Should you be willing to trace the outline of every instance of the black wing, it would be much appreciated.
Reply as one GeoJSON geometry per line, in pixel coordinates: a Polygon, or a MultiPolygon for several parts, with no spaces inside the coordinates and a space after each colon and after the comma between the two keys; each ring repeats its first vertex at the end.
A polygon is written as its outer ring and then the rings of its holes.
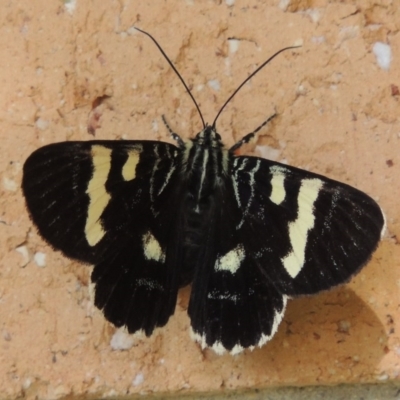
{"type": "Polygon", "coordinates": [[[382,211],[377,203],[366,194],[350,186],[310,172],[254,157],[237,157],[234,162],[234,182],[237,186],[237,193],[244,216],[243,225],[247,223],[255,238],[251,246],[259,266],[281,293],[292,296],[316,293],[347,281],[367,263],[378,244],[384,229],[385,221],[382,211]],[[253,179],[255,184],[251,185],[253,179]]]}
{"type": "Polygon", "coordinates": [[[106,318],[117,326],[127,326],[130,333],[142,329],[149,336],[155,327],[165,325],[175,308],[179,280],[174,258],[174,246],[169,245],[174,236],[175,199],[178,194],[175,186],[178,148],[164,142],[138,141],[90,141],[86,142],[68,142],[49,145],[35,151],[25,163],[22,187],[33,222],[37,225],[40,234],[56,249],[61,250],[66,256],[96,265],[91,276],[95,287],[95,305],[104,312],[106,318]]]}
{"type": "Polygon", "coordinates": [[[369,260],[379,241],[384,225],[384,217],[381,210],[374,200],[360,191],[345,184],[306,171],[254,157],[235,157],[232,162],[231,181],[227,180],[220,188],[215,214],[215,224],[218,228],[209,232],[215,244],[211,254],[217,254],[217,259],[206,258],[202,271],[195,276],[189,310],[194,337],[204,347],[212,347],[218,354],[227,350],[235,354],[248,347],[261,346],[273,336],[283,316],[287,298],[307,294],[315,293],[347,281],[369,260]]]}

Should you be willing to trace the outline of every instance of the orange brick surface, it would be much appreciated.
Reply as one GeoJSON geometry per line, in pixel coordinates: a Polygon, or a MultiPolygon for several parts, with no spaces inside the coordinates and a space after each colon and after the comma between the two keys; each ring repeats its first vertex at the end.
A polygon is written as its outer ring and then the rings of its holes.
{"type": "Polygon", "coordinates": [[[307,1],[243,0],[204,1],[26,0],[2,3],[0,11],[0,399],[55,399],[90,394],[94,396],[215,391],[288,385],[319,385],[397,380],[400,372],[400,324],[399,320],[400,262],[400,32],[400,8],[390,1],[357,0],[351,2],[320,0],[307,1]],[[247,146],[247,152],[267,156],[354,185],[377,199],[387,215],[388,231],[371,261],[349,284],[315,296],[292,300],[276,336],[265,347],[233,357],[201,350],[190,338],[187,311],[190,288],[181,291],[175,314],[165,328],[157,330],[152,337],[128,337],[111,326],[94,306],[88,289],[91,268],[70,260],[55,252],[39,237],[26,212],[20,187],[22,166],[29,154],[40,146],[57,141],[101,139],[170,139],[160,117],[164,113],[173,128],[185,138],[195,135],[202,127],[189,96],[152,42],[132,29],[134,25],[153,33],[192,89],[206,119],[211,122],[222,104],[247,75],[274,52],[289,45],[302,44],[300,49],[282,54],[246,85],[224,112],[217,127],[227,145],[232,145],[276,110],[278,117],[259,137],[257,146],[247,146]],[[372,49],[377,41],[391,47],[392,61],[388,71],[380,67],[372,49]],[[119,337],[127,348],[118,350],[111,346],[119,337]]]}

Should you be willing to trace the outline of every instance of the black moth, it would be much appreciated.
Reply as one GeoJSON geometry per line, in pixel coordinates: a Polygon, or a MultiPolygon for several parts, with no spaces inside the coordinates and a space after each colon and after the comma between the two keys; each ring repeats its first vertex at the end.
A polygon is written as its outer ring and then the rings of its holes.
{"type": "MultiPolygon", "coordinates": [[[[164,326],[174,312],[179,288],[193,284],[188,311],[193,337],[203,348],[210,347],[221,355],[226,350],[233,354],[265,344],[274,335],[283,317],[287,298],[316,293],[347,281],[367,263],[377,246],[384,228],[384,216],[376,202],[361,191],[323,176],[261,158],[235,155],[234,151],[251,138],[258,129],[245,137],[230,149],[224,147],[215,126],[217,117],[211,126],[205,124],[198,106],[186,85],[178,74],[193,100],[203,121],[204,128],[195,138],[185,142],[171,131],[179,146],[157,141],[95,141],[54,143],[36,150],[24,164],[22,188],[31,217],[45,240],[68,257],[95,265],[91,278],[95,286],[95,304],[116,327],[125,326],[131,334],[141,330],[149,337],[155,328],[164,326]]],[[[239,89],[279,51],[250,75],[221,108],[220,112],[239,89]]],[[[152,39],[175,71],[176,69],[154,39],[148,33],[141,31],[152,39]]]]}

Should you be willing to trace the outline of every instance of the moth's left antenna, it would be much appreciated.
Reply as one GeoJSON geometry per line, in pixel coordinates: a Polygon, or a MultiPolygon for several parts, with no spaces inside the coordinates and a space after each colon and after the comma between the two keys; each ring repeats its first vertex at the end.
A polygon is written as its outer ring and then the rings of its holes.
{"type": "Polygon", "coordinates": [[[135,28],[135,29],[142,33],[146,35],[153,41],[160,51],[164,57],[176,74],[184,86],[186,90],[191,98],[198,112],[202,122],[203,126],[204,129],[206,126],[204,119],[198,104],[195,99],[187,85],[178,71],[172,62],[158,43],[153,36],[146,32],[136,27],[135,28]]]}

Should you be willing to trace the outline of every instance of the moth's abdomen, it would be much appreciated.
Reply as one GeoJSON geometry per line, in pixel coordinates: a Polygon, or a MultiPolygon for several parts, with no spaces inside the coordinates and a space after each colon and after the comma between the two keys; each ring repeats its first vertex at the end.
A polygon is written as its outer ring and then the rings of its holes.
{"type": "Polygon", "coordinates": [[[183,241],[182,245],[183,253],[183,261],[180,286],[182,287],[192,282],[196,265],[196,261],[202,256],[203,246],[206,240],[206,233],[205,224],[207,223],[202,214],[193,211],[186,214],[182,232],[183,236],[183,241]]]}

